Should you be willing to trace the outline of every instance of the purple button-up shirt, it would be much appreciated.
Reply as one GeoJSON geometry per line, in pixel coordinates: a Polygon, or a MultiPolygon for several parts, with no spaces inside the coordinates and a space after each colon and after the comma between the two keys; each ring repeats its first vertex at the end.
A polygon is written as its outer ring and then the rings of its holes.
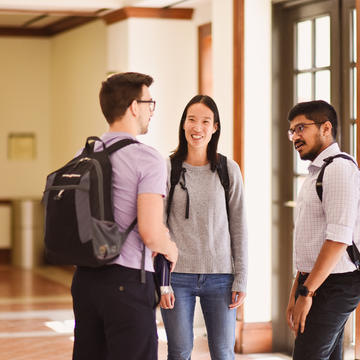
{"type": "MultiPolygon", "coordinates": [[[[137,216],[137,200],[138,194],[146,193],[159,194],[165,197],[166,191],[166,180],[167,174],[165,161],[161,155],[153,148],[141,143],[129,145],[111,155],[111,159],[113,171],[113,194],[114,214],[115,220],[119,226],[121,231],[125,231],[127,228],[137,216]]],[[[141,261],[143,246],[143,242],[139,234],[137,224],[134,229],[130,233],[123,247],[120,256],[113,262],[124,266],[137,269],[141,269],[141,261]]],[[[107,132],[101,137],[105,144],[108,146],[119,140],[126,138],[135,138],[128,133],[118,132],[107,132]]],[[[145,266],[145,270],[149,271],[153,271],[152,251],[146,247],[145,266]]],[[[100,143],[96,143],[96,148],[100,147],[100,143]]]]}

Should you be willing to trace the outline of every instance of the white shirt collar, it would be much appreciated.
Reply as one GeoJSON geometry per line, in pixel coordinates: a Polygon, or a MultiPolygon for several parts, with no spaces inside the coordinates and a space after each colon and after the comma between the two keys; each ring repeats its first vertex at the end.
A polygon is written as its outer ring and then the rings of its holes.
{"type": "Polygon", "coordinates": [[[341,152],[341,151],[337,142],[335,142],[329,146],[322,151],[314,160],[315,161],[311,162],[308,168],[309,168],[310,171],[310,167],[315,166],[313,167],[321,168],[324,163],[324,159],[328,158],[327,157],[335,155],[341,152]]]}

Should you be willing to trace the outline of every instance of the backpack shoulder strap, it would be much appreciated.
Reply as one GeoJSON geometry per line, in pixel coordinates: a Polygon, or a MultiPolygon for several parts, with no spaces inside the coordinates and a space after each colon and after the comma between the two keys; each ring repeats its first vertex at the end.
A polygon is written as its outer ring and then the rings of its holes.
{"type": "MultiPolygon", "coordinates": [[[[180,179],[183,169],[182,165],[182,161],[172,158],[171,161],[170,186],[169,194],[168,196],[166,213],[167,211],[167,222],[169,217],[174,193],[175,186],[179,183],[180,179]]],[[[229,220],[229,196],[230,182],[228,173],[227,162],[227,158],[223,154],[218,154],[219,158],[218,159],[217,170],[220,180],[225,192],[225,195],[227,214],[229,220]]],[[[186,213],[185,218],[188,218],[189,214],[189,196],[188,191],[187,196],[186,213]]],[[[183,189],[187,191],[185,184],[181,184],[183,189]]]]}
{"type": "Polygon", "coordinates": [[[118,141],[106,148],[106,150],[108,154],[109,155],[118,150],[128,145],[135,143],[139,143],[137,140],[129,138],[127,138],[118,141]]]}
{"type": "Polygon", "coordinates": [[[183,162],[178,159],[174,158],[170,158],[171,165],[170,182],[170,188],[167,201],[167,206],[166,210],[167,216],[167,222],[169,217],[174,193],[175,186],[176,186],[180,179],[182,168],[182,163],[183,162]]]}
{"type": "Polygon", "coordinates": [[[218,159],[217,170],[220,180],[225,192],[226,208],[227,212],[228,220],[230,219],[229,206],[229,199],[230,183],[227,164],[227,157],[219,153],[218,154],[218,159]]]}
{"type": "MultiPolygon", "coordinates": [[[[322,201],[323,187],[322,187],[324,172],[326,167],[336,158],[341,158],[352,161],[356,166],[358,166],[354,159],[348,155],[344,154],[336,154],[338,155],[331,156],[325,159],[324,158],[324,163],[321,169],[316,182],[316,190],[319,197],[320,201],[322,201]]],[[[360,270],[360,253],[354,241],[352,241],[352,245],[348,246],[346,250],[351,260],[354,264],[359,272],[360,270]]]]}
{"type": "Polygon", "coordinates": [[[316,181],[316,191],[321,202],[322,200],[323,188],[322,183],[323,185],[323,179],[325,168],[331,163],[332,163],[335,158],[343,158],[352,161],[357,167],[357,163],[356,163],[353,158],[348,155],[344,154],[336,154],[338,155],[331,156],[324,159],[324,163],[321,168],[320,172],[316,181]]]}

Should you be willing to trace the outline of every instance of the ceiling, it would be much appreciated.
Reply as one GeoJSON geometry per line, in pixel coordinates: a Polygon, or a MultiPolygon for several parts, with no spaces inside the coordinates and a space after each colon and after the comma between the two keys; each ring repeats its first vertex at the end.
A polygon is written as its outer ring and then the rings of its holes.
{"type": "Polygon", "coordinates": [[[105,15],[122,8],[131,6],[140,7],[173,8],[191,8],[206,0],[120,0],[0,0],[0,35],[17,36],[50,36],[100,18],[105,15]]]}

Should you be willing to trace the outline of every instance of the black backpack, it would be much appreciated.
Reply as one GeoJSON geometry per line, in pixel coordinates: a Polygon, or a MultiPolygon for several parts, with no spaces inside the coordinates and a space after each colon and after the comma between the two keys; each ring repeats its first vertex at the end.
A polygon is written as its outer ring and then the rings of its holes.
{"type": "MultiPolygon", "coordinates": [[[[54,264],[73,265],[91,267],[97,267],[107,264],[118,256],[127,237],[136,224],[136,218],[125,232],[121,232],[114,220],[112,196],[112,168],[109,155],[118,150],[137,141],[132,139],[123,139],[107,147],[99,137],[89,137],[81,154],[76,157],[61,168],[48,175],[43,198],[43,202],[45,210],[45,253],[48,260],[54,264]],[[94,151],[95,141],[100,141],[103,147],[101,151],[94,151]]],[[[144,267],[145,246],[143,248],[142,271],[144,267]]]]}
{"type": "MultiPolygon", "coordinates": [[[[321,202],[322,200],[323,188],[322,184],[323,182],[323,178],[325,169],[328,165],[332,163],[335,158],[342,158],[351,161],[357,166],[358,166],[356,162],[353,159],[353,158],[348,155],[344,154],[336,154],[338,155],[331,156],[325,159],[324,158],[324,163],[322,166],[316,182],[316,191],[321,202]]],[[[350,258],[355,265],[358,271],[359,270],[360,272],[360,253],[354,241],[352,241],[352,245],[348,246],[347,248],[347,252],[350,258]]]]}
{"type": "MultiPolygon", "coordinates": [[[[186,205],[185,218],[189,219],[190,200],[188,191],[186,185],[185,175],[186,169],[182,165],[182,161],[175,158],[171,158],[171,163],[170,188],[167,203],[167,222],[170,214],[175,187],[179,182],[181,187],[186,193],[187,199],[186,205]],[[180,182],[180,177],[183,179],[180,182]]],[[[228,220],[230,219],[229,208],[229,196],[230,182],[228,173],[227,162],[227,157],[219,153],[218,154],[218,161],[216,169],[225,192],[225,197],[227,214],[228,220]]]]}

